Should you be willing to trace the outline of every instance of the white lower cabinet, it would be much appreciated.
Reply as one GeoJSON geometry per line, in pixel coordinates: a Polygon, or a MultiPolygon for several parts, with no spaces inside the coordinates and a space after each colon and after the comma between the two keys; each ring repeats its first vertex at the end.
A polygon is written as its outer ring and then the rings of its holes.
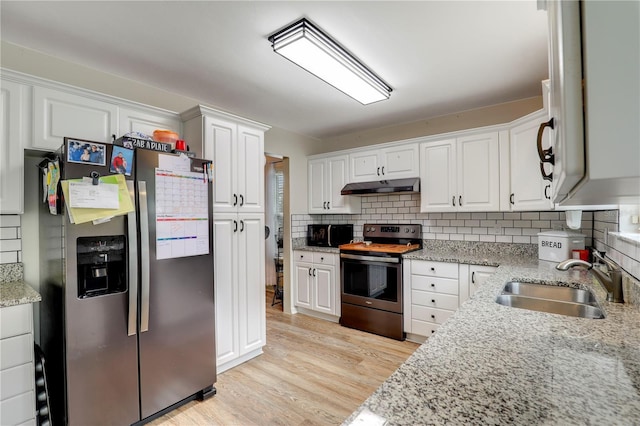
{"type": "Polygon", "coordinates": [[[301,308],[301,312],[310,313],[318,313],[328,315],[327,319],[334,319],[340,315],[340,282],[337,275],[339,268],[338,254],[320,252],[294,251],[294,261],[295,281],[294,286],[295,294],[294,303],[297,308],[301,308]]]}
{"type": "Polygon", "coordinates": [[[6,425],[35,424],[35,379],[34,364],[33,313],[31,304],[23,304],[0,309],[0,425],[6,425]]]}
{"type": "Polygon", "coordinates": [[[405,299],[404,304],[404,329],[410,339],[414,338],[427,337],[434,333],[437,329],[459,306],[459,275],[457,263],[452,263],[416,260],[405,260],[403,272],[405,285],[404,290],[405,299]]]}
{"type": "Polygon", "coordinates": [[[482,284],[492,275],[493,275],[498,267],[491,266],[460,264],[459,272],[460,282],[460,304],[462,304],[472,296],[479,287],[482,284]]]}
{"type": "Polygon", "coordinates": [[[262,214],[220,214],[214,216],[214,284],[216,312],[216,339],[217,371],[222,372],[261,354],[266,341],[265,282],[264,261],[258,261],[264,258],[264,218],[262,214]]]}

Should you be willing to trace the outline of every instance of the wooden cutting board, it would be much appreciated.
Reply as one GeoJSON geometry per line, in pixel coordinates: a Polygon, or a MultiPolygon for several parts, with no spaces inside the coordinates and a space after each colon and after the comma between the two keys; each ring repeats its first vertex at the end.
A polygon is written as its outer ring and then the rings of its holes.
{"type": "Polygon", "coordinates": [[[419,248],[419,244],[413,244],[409,245],[403,244],[373,244],[367,245],[363,242],[359,242],[355,243],[352,243],[340,245],[338,249],[343,250],[366,251],[373,252],[383,252],[388,253],[401,254],[406,252],[415,250],[419,248]]]}

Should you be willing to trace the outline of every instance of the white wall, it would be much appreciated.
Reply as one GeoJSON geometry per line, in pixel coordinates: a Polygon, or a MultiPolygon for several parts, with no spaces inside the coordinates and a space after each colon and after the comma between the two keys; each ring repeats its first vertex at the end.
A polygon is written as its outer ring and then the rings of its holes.
{"type": "Polygon", "coordinates": [[[265,152],[285,156],[289,158],[289,188],[291,213],[307,213],[307,162],[306,158],[313,149],[314,145],[318,145],[319,141],[315,139],[296,134],[279,128],[272,128],[265,133],[265,152]]]}
{"type": "Polygon", "coordinates": [[[317,144],[313,153],[321,153],[407,139],[423,136],[428,136],[481,127],[506,123],[543,108],[542,93],[542,84],[540,96],[456,113],[447,115],[429,118],[414,122],[399,124],[382,128],[356,132],[322,140],[322,144],[317,144]]]}

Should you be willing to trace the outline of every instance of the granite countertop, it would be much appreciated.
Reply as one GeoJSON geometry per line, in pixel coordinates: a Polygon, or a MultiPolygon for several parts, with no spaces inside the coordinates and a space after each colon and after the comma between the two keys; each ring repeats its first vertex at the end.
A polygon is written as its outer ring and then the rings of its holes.
{"type": "Polygon", "coordinates": [[[339,254],[339,248],[335,247],[317,247],[313,246],[299,245],[301,246],[294,247],[293,250],[317,252],[328,253],[339,254]]]}
{"type": "Polygon", "coordinates": [[[22,263],[13,263],[9,264],[0,264],[0,308],[4,307],[37,302],[41,300],[41,295],[23,281],[23,267],[22,263]]]}
{"type": "Polygon", "coordinates": [[[457,263],[490,266],[498,266],[508,264],[514,266],[531,266],[537,264],[538,260],[537,245],[527,244],[488,243],[476,242],[462,242],[429,240],[423,242],[423,249],[405,254],[403,258],[457,263]]]}
{"type": "MultiPolygon", "coordinates": [[[[583,270],[558,271],[545,261],[533,266],[521,266],[517,265],[501,266],[447,322],[432,336],[343,423],[352,424],[360,412],[381,416],[390,424],[563,424],[640,424],[640,309],[632,304],[620,305],[606,302],[606,292],[590,273],[583,270]],[[494,302],[505,282],[513,279],[528,281],[540,280],[550,284],[561,282],[592,289],[605,313],[606,319],[583,319],[507,307],[494,302]]],[[[470,263],[477,263],[477,259],[468,258],[470,263]]]]}
{"type": "Polygon", "coordinates": [[[38,302],[41,300],[41,295],[27,284],[22,281],[13,281],[11,282],[4,282],[0,283],[0,308],[23,304],[38,302]]]}
{"type": "Polygon", "coordinates": [[[292,250],[296,250],[327,253],[339,254],[339,247],[327,247],[307,246],[307,238],[294,238],[291,242],[292,246],[292,250]]]}

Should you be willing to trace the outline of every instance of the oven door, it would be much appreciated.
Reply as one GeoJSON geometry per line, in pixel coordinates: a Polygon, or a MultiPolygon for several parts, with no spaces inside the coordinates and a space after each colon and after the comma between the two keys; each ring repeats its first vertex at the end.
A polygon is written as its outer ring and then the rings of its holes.
{"type": "Polygon", "coordinates": [[[375,256],[341,253],[341,302],[398,313],[402,313],[402,263],[400,257],[379,257],[375,256]]]}

